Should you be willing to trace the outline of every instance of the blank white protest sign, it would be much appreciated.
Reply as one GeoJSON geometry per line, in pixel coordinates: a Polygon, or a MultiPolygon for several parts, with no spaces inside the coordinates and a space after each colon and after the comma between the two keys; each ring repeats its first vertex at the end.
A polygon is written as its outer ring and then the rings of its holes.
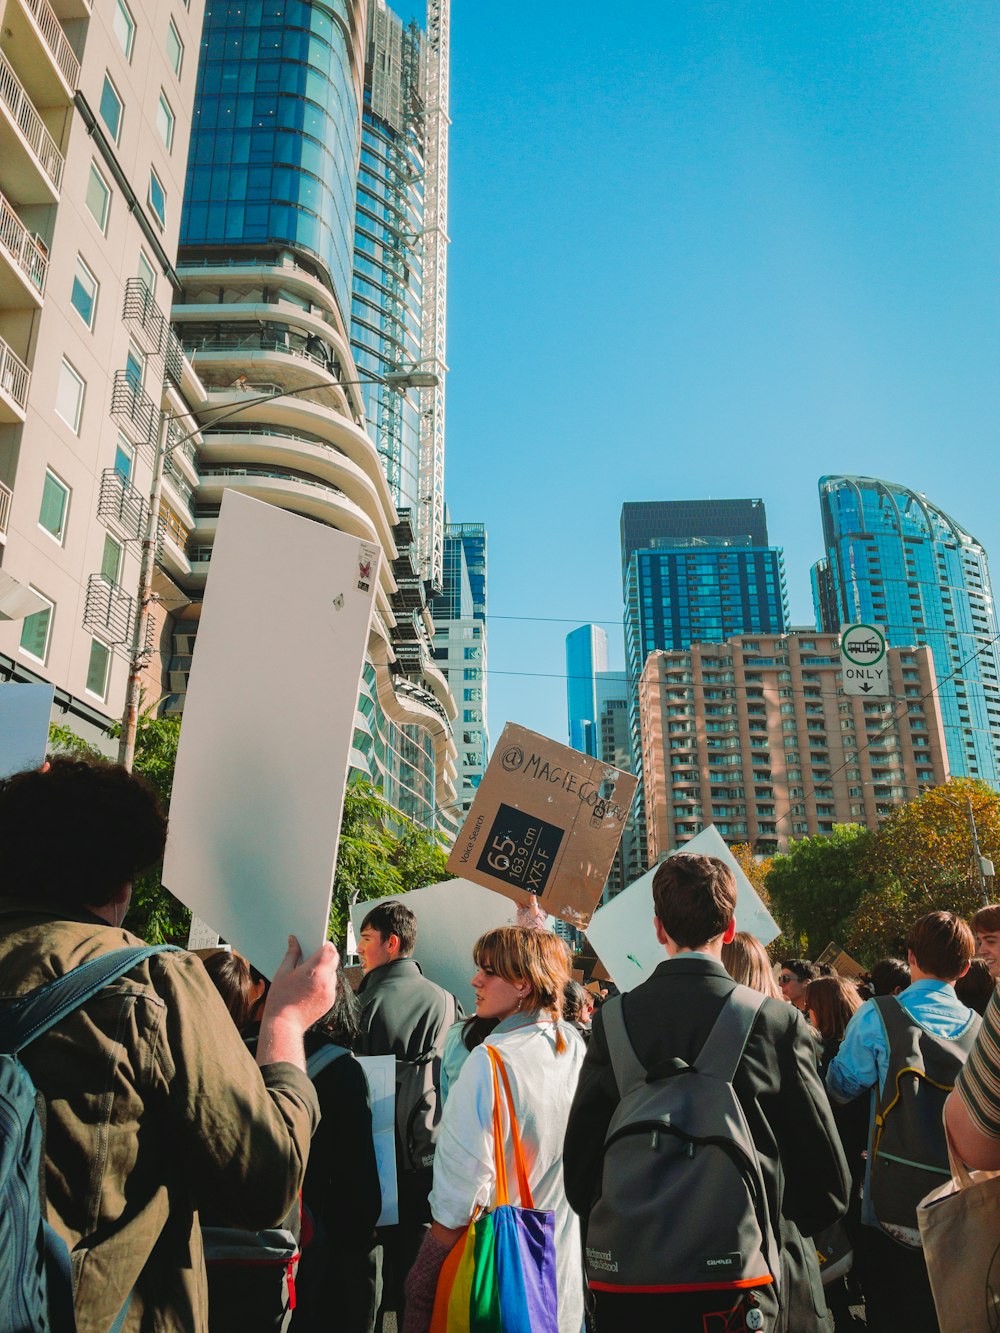
{"type": "Polygon", "coordinates": [[[40,768],[45,761],[48,738],[48,731],[54,696],[54,685],[48,684],[6,683],[0,687],[0,779],[21,771],[40,768]]]}
{"type": "Polygon", "coordinates": [[[326,939],[355,712],[381,555],[380,547],[229,490],[225,491],[192,664],[176,764],[163,876],[165,886],[267,976],[272,976],[286,950],[288,934],[296,935],[306,956],[326,939]]]}

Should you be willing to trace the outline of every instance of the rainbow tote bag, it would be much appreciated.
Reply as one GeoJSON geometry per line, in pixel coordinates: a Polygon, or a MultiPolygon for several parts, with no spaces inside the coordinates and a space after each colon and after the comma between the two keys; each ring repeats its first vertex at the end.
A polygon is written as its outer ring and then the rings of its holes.
{"type": "Polygon", "coordinates": [[[496,1206],[473,1221],[446,1258],[439,1276],[430,1333],[558,1333],[554,1213],[534,1209],[507,1071],[497,1048],[488,1044],[494,1087],[493,1129],[496,1176],[496,1206]],[[510,1204],[500,1098],[500,1080],[504,1084],[521,1207],[510,1204]]]}

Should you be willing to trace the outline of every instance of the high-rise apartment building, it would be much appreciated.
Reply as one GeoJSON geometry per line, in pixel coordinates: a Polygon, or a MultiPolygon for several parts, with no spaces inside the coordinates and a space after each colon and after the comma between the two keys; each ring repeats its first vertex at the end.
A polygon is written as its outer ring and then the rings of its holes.
{"type": "Polygon", "coordinates": [[[757,853],[784,851],[791,837],[832,833],[835,823],[862,823],[874,829],[894,806],[949,778],[942,717],[933,691],[934,665],[928,647],[891,648],[887,656],[892,699],[847,698],[840,690],[839,635],[804,631],[778,636],[741,636],[721,644],[692,644],[688,649],[653,653],[645,664],[638,692],[646,798],[648,855],[653,862],[713,823],[732,844],[749,842],[757,853]]]}
{"type": "Polygon", "coordinates": [[[819,479],[825,555],[812,569],[817,625],[832,633],[849,623],[871,623],[884,628],[890,646],[927,645],[931,650],[952,775],[979,778],[1000,789],[1000,656],[997,649],[998,624],[985,550],[965,529],[923,495],[898,484],[867,477],[831,476],[819,479]]]}
{"type": "Polygon", "coordinates": [[[468,812],[489,760],[489,744],[487,702],[487,535],[483,523],[445,523],[444,590],[431,604],[435,629],[434,658],[451,685],[459,712],[456,724],[456,743],[458,751],[458,812],[462,817],[468,812]]]}
{"type": "Polygon", "coordinates": [[[593,623],[579,627],[566,636],[567,703],[569,743],[572,748],[593,756],[599,755],[597,680],[599,674],[608,672],[608,638],[603,628],[593,623]]]}
{"type": "MultiPolygon", "coordinates": [[[[197,626],[198,594],[206,579],[222,492],[231,487],[379,544],[385,552],[358,712],[353,763],[379,783],[390,802],[424,826],[455,827],[456,780],[455,703],[446,679],[432,658],[425,574],[420,511],[396,506],[403,493],[391,484],[376,441],[381,419],[369,423],[363,387],[372,377],[353,360],[350,323],[359,211],[358,179],[366,71],[367,0],[344,0],[333,6],[286,0],[280,7],[212,3],[206,11],[178,271],[183,290],[172,311],[176,327],[205,385],[208,406],[231,406],[244,394],[249,407],[204,434],[191,540],[190,610],[174,626],[178,693],[197,626]]],[[[426,45],[425,87],[447,56],[447,30],[434,30],[426,45]]],[[[370,201],[373,184],[367,175],[361,196],[370,201]]]]}
{"type": "MultiPolygon", "coordinates": [[[[781,634],[788,628],[789,612],[782,550],[769,544],[763,500],[755,499],[625,503],[621,516],[626,665],[630,684],[630,721],[633,770],[640,779],[633,856],[648,864],[645,830],[645,795],[637,686],[649,653],[660,650],[682,650],[695,643],[721,643],[739,633],[781,634]]],[[[646,866],[633,861],[629,873],[640,873],[646,866]]]]}
{"type": "MultiPolygon", "coordinates": [[[[5,0],[0,36],[0,675],[8,679],[50,681],[70,725],[93,740],[122,712],[154,450],[164,412],[181,419],[169,428],[177,441],[198,425],[190,409],[201,404],[202,389],[164,320],[177,280],[174,268],[203,8],[202,0],[5,0]]],[[[164,483],[160,506],[161,570],[186,558],[177,532],[193,520],[187,504],[197,478],[191,448],[180,446],[164,483]]]]}

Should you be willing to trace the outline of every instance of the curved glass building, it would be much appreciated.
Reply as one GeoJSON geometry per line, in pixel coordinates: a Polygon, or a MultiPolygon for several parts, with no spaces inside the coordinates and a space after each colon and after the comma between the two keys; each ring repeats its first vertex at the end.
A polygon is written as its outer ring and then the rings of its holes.
{"type": "Polygon", "coordinates": [[[991,589],[986,552],[977,540],[922,494],[895,483],[867,477],[827,476],[818,481],[826,556],[812,570],[814,603],[818,628],[836,633],[843,624],[862,622],[884,626],[890,646],[928,645],[932,651],[951,774],[980,779],[1000,787],[1000,669],[996,640],[1000,632],[991,589]]]}

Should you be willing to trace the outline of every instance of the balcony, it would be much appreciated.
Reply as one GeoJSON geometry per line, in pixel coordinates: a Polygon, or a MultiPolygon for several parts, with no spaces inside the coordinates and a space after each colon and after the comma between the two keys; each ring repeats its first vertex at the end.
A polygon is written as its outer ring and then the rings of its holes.
{"type": "Polygon", "coordinates": [[[0,482],[0,543],[5,545],[9,520],[12,498],[12,491],[4,484],[0,482]]]}
{"type": "Polygon", "coordinates": [[[44,252],[31,236],[7,199],[0,193],[0,308],[16,309],[28,306],[41,306],[47,273],[48,261],[44,252]]]}
{"type": "Polygon", "coordinates": [[[61,20],[84,18],[90,17],[92,10],[93,0],[52,0],[53,10],[61,20]]]}
{"type": "Polygon", "coordinates": [[[25,419],[28,392],[30,383],[30,372],[27,367],[2,339],[0,339],[0,423],[23,423],[25,419]]]}
{"type": "Polygon", "coordinates": [[[19,205],[50,204],[58,201],[64,167],[64,159],[42,119],[7,59],[0,53],[0,173],[6,194],[19,205]]]}
{"type": "Polygon", "coordinates": [[[80,64],[52,7],[48,0],[9,0],[4,17],[3,46],[14,54],[29,94],[37,105],[51,107],[71,102],[79,82],[80,64]]]}

